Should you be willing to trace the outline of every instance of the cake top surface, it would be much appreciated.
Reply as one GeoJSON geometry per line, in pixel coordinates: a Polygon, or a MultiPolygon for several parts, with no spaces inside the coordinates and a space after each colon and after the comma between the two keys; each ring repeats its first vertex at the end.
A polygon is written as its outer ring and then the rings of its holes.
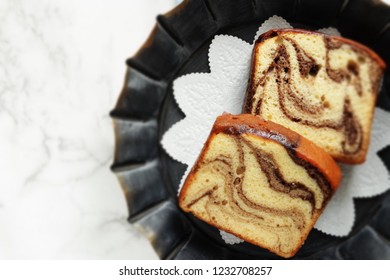
{"type": "Polygon", "coordinates": [[[277,142],[283,145],[288,149],[295,152],[298,157],[310,163],[322,172],[330,183],[333,189],[336,189],[340,183],[341,179],[341,170],[329,154],[304,137],[293,131],[285,127],[270,121],[266,121],[259,116],[247,114],[235,115],[225,113],[217,118],[213,128],[213,134],[224,133],[236,135],[245,134],[253,134],[266,139],[277,142]]]}
{"type": "Polygon", "coordinates": [[[266,40],[280,35],[284,33],[301,33],[311,35],[322,36],[330,39],[334,39],[344,43],[350,45],[363,52],[374,60],[375,60],[379,67],[383,69],[386,69],[386,64],[380,56],[374,51],[365,45],[350,39],[344,37],[325,34],[323,33],[301,29],[272,29],[259,36],[255,43],[256,44],[260,43],[266,40]]]}

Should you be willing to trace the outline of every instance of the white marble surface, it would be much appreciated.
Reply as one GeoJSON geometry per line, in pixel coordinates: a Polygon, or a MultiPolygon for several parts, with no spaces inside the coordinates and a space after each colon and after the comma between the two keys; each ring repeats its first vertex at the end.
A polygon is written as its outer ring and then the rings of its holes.
{"type": "Polygon", "coordinates": [[[109,169],[112,159],[114,145],[113,130],[108,113],[113,107],[121,89],[125,70],[124,60],[135,52],[147,37],[154,23],[155,16],[170,9],[176,1],[172,0],[17,0],[0,0],[0,232],[0,259],[157,259],[148,241],[126,222],[127,210],[122,192],[116,179],[109,169]]]}
{"type": "Polygon", "coordinates": [[[154,24],[156,15],[167,11],[174,6],[174,0],[69,0],[65,1],[41,0],[1,0],[0,5],[0,205],[0,259],[153,259],[157,258],[149,243],[126,222],[127,210],[123,194],[115,177],[110,171],[114,145],[113,129],[108,113],[114,106],[122,85],[125,72],[125,59],[130,56],[142,45],[154,24]]]}

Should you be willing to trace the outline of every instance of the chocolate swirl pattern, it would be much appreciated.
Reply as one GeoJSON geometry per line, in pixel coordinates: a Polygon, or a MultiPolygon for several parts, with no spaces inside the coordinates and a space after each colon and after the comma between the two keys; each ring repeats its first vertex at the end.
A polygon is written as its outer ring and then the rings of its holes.
{"type": "Polygon", "coordinates": [[[317,168],[297,155],[294,148],[300,144],[273,131],[259,130],[242,122],[240,126],[226,126],[222,129],[214,129],[201,155],[186,182],[179,199],[182,208],[209,223],[234,234],[247,241],[264,247],[284,257],[290,257],[301,245],[334,191],[325,175],[317,168]]]}
{"type": "Polygon", "coordinates": [[[253,55],[252,70],[243,112],[261,116],[267,120],[272,120],[300,133],[327,151],[338,160],[350,163],[358,163],[364,161],[369,142],[371,122],[378,89],[384,67],[384,63],[372,51],[354,42],[342,38],[328,36],[323,34],[298,30],[273,30],[260,37],[255,46],[253,55]]]}

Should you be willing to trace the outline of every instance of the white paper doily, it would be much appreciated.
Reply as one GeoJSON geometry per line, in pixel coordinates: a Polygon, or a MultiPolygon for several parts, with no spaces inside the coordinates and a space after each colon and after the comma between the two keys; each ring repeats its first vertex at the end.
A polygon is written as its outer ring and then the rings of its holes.
{"type": "MultiPolygon", "coordinates": [[[[223,35],[217,35],[212,41],[209,50],[209,57],[210,73],[193,73],[178,78],[174,81],[173,88],[174,97],[180,108],[184,113],[186,117],[171,127],[164,135],[161,144],[168,154],[178,161],[189,166],[181,181],[181,185],[196,160],[209,134],[216,117],[224,112],[228,112],[232,114],[240,114],[247,84],[253,45],[233,36],[223,35]]],[[[342,165],[343,181],[314,227],[325,233],[336,236],[346,236],[351,230],[355,220],[353,197],[371,197],[382,193],[390,188],[390,174],[376,153],[390,144],[390,113],[378,108],[375,113],[372,131],[372,138],[366,161],[363,165],[350,166],[342,165]]],[[[273,28],[292,28],[290,24],[280,17],[273,16],[261,25],[254,38],[255,39],[261,34],[273,28]]],[[[318,31],[335,35],[341,34],[334,28],[326,28],[318,31]]],[[[237,243],[236,239],[230,237],[224,233],[222,236],[225,241],[237,243]]]]}

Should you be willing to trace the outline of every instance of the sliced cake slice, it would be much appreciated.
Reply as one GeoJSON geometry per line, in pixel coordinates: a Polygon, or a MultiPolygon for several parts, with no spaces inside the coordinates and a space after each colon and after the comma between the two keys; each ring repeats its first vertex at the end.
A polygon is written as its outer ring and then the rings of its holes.
{"type": "Polygon", "coordinates": [[[301,246],[327,203],[339,184],[341,176],[340,169],[332,158],[324,151],[308,140],[294,132],[277,124],[265,121],[259,117],[248,114],[236,115],[226,114],[218,117],[200,155],[184,183],[179,196],[179,205],[184,211],[193,213],[198,218],[220,229],[233,234],[246,241],[267,249],[283,257],[292,257],[301,246]]]}
{"type": "Polygon", "coordinates": [[[295,29],[276,29],[263,34],[255,43],[252,59],[252,67],[244,105],[243,112],[261,116],[265,119],[281,124],[303,135],[332,155],[335,159],[347,163],[362,163],[365,159],[370,139],[370,132],[376,100],[385,64],[378,55],[368,48],[356,42],[341,37],[331,36],[319,33],[295,29]]]}

